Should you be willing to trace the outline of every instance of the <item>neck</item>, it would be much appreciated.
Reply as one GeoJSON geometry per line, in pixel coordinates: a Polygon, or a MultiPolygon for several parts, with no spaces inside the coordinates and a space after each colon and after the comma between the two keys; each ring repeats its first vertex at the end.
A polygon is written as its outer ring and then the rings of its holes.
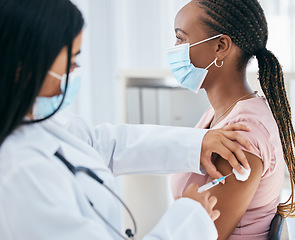
{"type": "Polygon", "coordinates": [[[244,73],[239,76],[234,76],[220,77],[214,80],[214,84],[205,88],[210,102],[214,109],[215,113],[213,120],[213,124],[218,118],[218,122],[212,125],[216,124],[224,118],[229,114],[231,110],[235,105],[234,103],[239,99],[244,100],[254,96],[246,96],[253,93],[246,80],[246,74],[244,73]]]}

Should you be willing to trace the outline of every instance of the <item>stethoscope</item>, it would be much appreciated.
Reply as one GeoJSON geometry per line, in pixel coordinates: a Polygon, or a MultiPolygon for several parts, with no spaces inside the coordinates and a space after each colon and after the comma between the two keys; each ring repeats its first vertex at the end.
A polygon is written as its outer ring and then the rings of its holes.
{"type": "Polygon", "coordinates": [[[135,220],[130,210],[129,209],[119,196],[112,191],[109,187],[104,184],[103,180],[96,175],[91,169],[84,167],[81,166],[75,167],[63,157],[60,153],[56,152],[54,155],[61,160],[74,175],[75,175],[80,172],[84,173],[93,179],[101,184],[119,201],[124,207],[130,216],[132,220],[134,227],[134,233],[132,233],[131,229],[126,229],[125,234],[129,237],[127,238],[120,233],[113,225],[109,223],[109,221],[104,218],[97,210],[92,202],[88,199],[89,202],[91,206],[97,215],[115,232],[122,238],[126,240],[131,239],[135,239],[136,231],[137,233],[137,228],[135,220]]]}

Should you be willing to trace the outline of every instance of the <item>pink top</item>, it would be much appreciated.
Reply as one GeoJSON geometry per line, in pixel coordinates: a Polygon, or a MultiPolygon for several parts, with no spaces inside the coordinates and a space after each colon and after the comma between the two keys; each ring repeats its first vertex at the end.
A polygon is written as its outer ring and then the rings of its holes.
{"type": "MultiPolygon", "coordinates": [[[[262,240],[267,238],[271,221],[277,210],[280,198],[280,190],[282,186],[284,177],[284,157],[281,145],[278,128],[271,112],[264,97],[253,98],[238,102],[226,118],[225,118],[212,128],[219,128],[232,123],[241,123],[248,126],[251,129],[250,132],[239,132],[247,138],[254,149],[252,153],[258,156],[263,162],[263,171],[258,188],[247,210],[229,239],[232,240],[241,239],[245,240],[249,239],[254,240],[258,239],[262,240]]],[[[172,193],[174,197],[181,196],[186,188],[192,183],[196,183],[200,186],[206,183],[208,176],[207,174],[204,176],[193,173],[174,174],[171,178],[172,193]]],[[[205,113],[197,125],[200,128],[208,128],[214,116],[214,110],[211,106],[205,113]]]]}

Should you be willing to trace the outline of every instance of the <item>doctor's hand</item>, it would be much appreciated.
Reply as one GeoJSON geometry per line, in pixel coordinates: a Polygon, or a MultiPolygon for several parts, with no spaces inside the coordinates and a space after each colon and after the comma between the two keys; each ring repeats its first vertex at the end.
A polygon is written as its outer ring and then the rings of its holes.
{"type": "Polygon", "coordinates": [[[182,197],[184,197],[192,199],[201,203],[201,204],[205,209],[208,213],[212,220],[214,221],[220,216],[220,212],[217,210],[213,210],[213,209],[217,202],[217,198],[213,196],[212,197],[208,191],[207,191],[200,193],[198,193],[198,188],[199,188],[197,184],[190,184],[190,185],[184,192],[182,197]]]}
{"type": "Polygon", "coordinates": [[[239,124],[232,124],[222,128],[213,130],[209,130],[205,135],[203,139],[200,160],[200,164],[213,179],[219,178],[223,176],[216,168],[212,162],[211,158],[213,153],[217,153],[224,159],[226,159],[233,168],[240,173],[243,174],[243,171],[239,163],[239,162],[245,167],[243,168],[249,169],[250,167],[244,153],[241,149],[235,142],[236,141],[250,151],[252,151],[251,147],[247,139],[243,136],[235,131],[250,131],[245,125],[239,124]]]}

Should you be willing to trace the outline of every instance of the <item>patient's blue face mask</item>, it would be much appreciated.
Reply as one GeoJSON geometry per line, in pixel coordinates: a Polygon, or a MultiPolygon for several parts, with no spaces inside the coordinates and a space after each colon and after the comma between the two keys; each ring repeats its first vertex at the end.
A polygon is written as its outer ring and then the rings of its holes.
{"type": "Polygon", "coordinates": [[[188,43],[177,45],[173,47],[168,49],[168,61],[173,75],[180,84],[184,87],[196,93],[198,92],[208,72],[208,68],[214,64],[219,67],[216,62],[217,58],[207,67],[205,69],[196,67],[191,63],[189,51],[190,47],[192,47],[208,41],[222,36],[222,34],[220,34],[204,40],[191,45],[188,43]]]}
{"type": "MultiPolygon", "coordinates": [[[[49,70],[48,74],[60,80],[60,88],[62,92],[60,95],[51,97],[37,97],[34,104],[33,109],[33,115],[35,119],[43,118],[48,116],[54,112],[59,106],[62,100],[65,91],[66,79],[67,75],[65,74],[61,76],[49,70]]],[[[78,93],[80,87],[82,70],[80,67],[76,67],[69,75],[69,77],[67,89],[66,94],[64,100],[60,109],[63,109],[70,105],[75,99],[75,98],[78,93]]]]}

